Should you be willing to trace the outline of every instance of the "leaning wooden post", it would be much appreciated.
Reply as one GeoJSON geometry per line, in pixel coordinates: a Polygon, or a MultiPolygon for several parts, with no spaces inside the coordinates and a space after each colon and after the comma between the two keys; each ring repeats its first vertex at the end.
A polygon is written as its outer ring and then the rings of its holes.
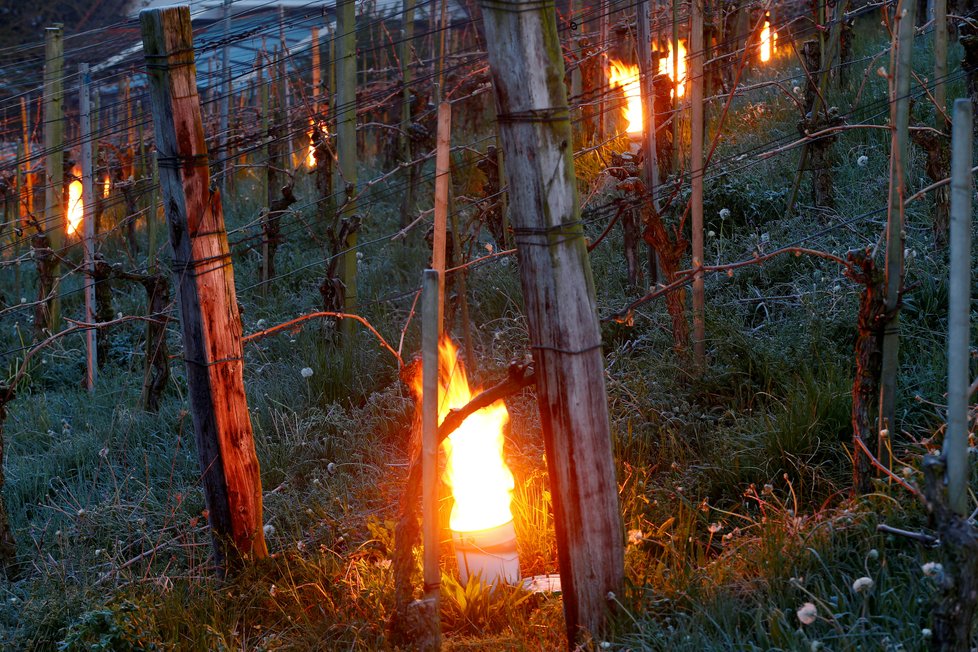
{"type": "Polygon", "coordinates": [[[958,99],[954,102],[953,117],[951,180],[950,279],[948,317],[948,403],[947,426],[943,449],[947,472],[948,496],[951,508],[961,516],[968,516],[968,489],[970,467],[968,459],[969,357],[971,262],[972,185],[972,107],[969,99],[958,99]]]}
{"type": "Polygon", "coordinates": [[[672,0],[672,32],[671,36],[673,59],[672,80],[673,80],[671,133],[672,137],[672,172],[678,175],[680,171],[680,110],[679,89],[681,81],[679,77],[679,34],[680,12],[680,0],[672,0]]]}
{"type": "Polygon", "coordinates": [[[159,171],[172,247],[174,278],[179,299],[187,381],[202,476],[217,565],[224,571],[234,569],[242,559],[268,556],[262,528],[262,496],[259,469],[243,381],[241,326],[220,194],[209,190],[208,160],[197,88],[189,6],[181,6],[141,11],[140,18],[155,129],[159,171]]]}
{"type": "MultiPolygon", "coordinates": [[[[91,80],[89,64],[83,62],[79,67],[80,88],[79,105],[80,123],[83,217],[84,262],[87,273],[84,283],[85,321],[89,323],[95,322],[95,294],[94,279],[95,263],[94,258],[95,236],[95,212],[93,137],[91,122],[91,80]]],[[[86,386],[89,391],[94,391],[97,378],[97,354],[96,329],[90,329],[85,332],[86,348],[86,386]]]]}
{"type": "MultiPolygon", "coordinates": [[[[432,268],[444,277],[446,265],[447,231],[450,172],[451,106],[450,102],[441,102],[438,107],[435,177],[434,217],[432,268]]],[[[445,303],[445,282],[439,284],[438,301],[439,311],[438,320],[439,328],[443,327],[445,303]]]]}
{"type": "Polygon", "coordinates": [[[422,417],[422,521],[424,599],[426,603],[423,613],[431,622],[423,629],[429,637],[433,637],[436,641],[424,641],[424,647],[438,649],[437,642],[440,637],[440,626],[438,607],[440,592],[439,540],[437,500],[438,502],[438,407],[440,403],[439,362],[439,342],[442,330],[442,310],[443,274],[439,270],[427,269],[423,273],[422,336],[422,372],[423,376],[422,417]]]}
{"type": "MultiPolygon", "coordinates": [[[[355,194],[357,181],[356,88],[356,25],[355,0],[338,0],[337,9],[338,52],[334,60],[336,69],[336,97],[335,110],[337,126],[336,137],[338,160],[340,174],[335,177],[337,186],[333,194],[341,198],[340,220],[353,220],[356,212],[355,194]]],[[[344,300],[344,312],[356,313],[358,305],[357,296],[357,261],[356,257],[357,235],[355,230],[351,230],[345,244],[340,245],[347,252],[343,255],[342,272],[342,281],[345,287],[344,300]]],[[[353,320],[346,319],[341,321],[340,329],[344,336],[344,351],[346,356],[352,356],[353,320]]]]}
{"type": "MultiPolygon", "coordinates": [[[[690,68],[689,79],[691,111],[691,195],[692,265],[694,269],[703,265],[704,258],[703,205],[703,170],[704,120],[703,97],[703,0],[690,0],[690,68]]],[[[694,276],[692,293],[693,333],[693,347],[695,364],[701,372],[705,364],[705,288],[702,272],[694,276]]]]}
{"type": "Polygon", "coordinates": [[[486,0],[482,5],[490,66],[494,83],[500,139],[506,155],[506,172],[530,338],[536,369],[538,402],[553,496],[556,536],[569,646],[572,650],[586,631],[598,635],[607,630],[609,610],[623,583],[623,545],[609,421],[600,330],[596,312],[594,287],[577,197],[570,126],[564,82],[564,71],[553,1],[535,3],[517,11],[494,0],[486,0]]]}
{"type": "Polygon", "coordinates": [[[894,48],[891,56],[893,75],[891,82],[891,156],[885,266],[886,308],[889,318],[884,329],[882,349],[878,459],[888,470],[891,465],[891,443],[895,428],[897,380],[899,369],[899,313],[904,264],[903,255],[905,239],[904,226],[904,199],[908,156],[910,80],[912,74],[911,61],[914,33],[915,0],[901,0],[896,11],[897,29],[894,36],[894,48]]]}
{"type": "MultiPolygon", "coordinates": [[[[41,231],[47,234],[52,251],[60,257],[63,248],[65,235],[63,150],[64,142],[63,41],[63,29],[60,24],[46,29],[44,81],[44,135],[45,157],[45,211],[41,231]]],[[[45,324],[35,324],[35,330],[43,327],[55,332],[60,325],[60,300],[55,289],[60,271],[60,264],[56,256],[50,259],[48,272],[53,286],[42,289],[42,296],[51,296],[47,301],[47,319],[45,324]]]]}

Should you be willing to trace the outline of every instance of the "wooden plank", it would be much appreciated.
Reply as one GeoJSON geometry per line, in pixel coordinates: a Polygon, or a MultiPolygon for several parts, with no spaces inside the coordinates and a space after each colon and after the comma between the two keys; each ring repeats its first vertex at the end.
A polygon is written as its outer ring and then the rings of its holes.
{"type": "Polygon", "coordinates": [[[514,237],[517,246],[526,314],[537,377],[537,396],[553,496],[555,527],[569,649],[582,642],[584,629],[598,637],[608,630],[608,614],[623,583],[623,544],[608,412],[600,330],[596,312],[594,286],[578,204],[561,47],[552,3],[535,3],[515,12],[509,6],[486,0],[482,5],[490,65],[497,104],[500,140],[504,149],[514,237]]]}
{"type": "Polygon", "coordinates": [[[242,559],[268,556],[262,529],[262,495],[259,469],[243,382],[241,326],[220,194],[211,190],[200,103],[197,90],[189,7],[183,6],[141,11],[140,16],[158,154],[159,174],[173,255],[174,279],[178,294],[189,397],[201,467],[208,518],[212,531],[217,565],[225,570],[234,569],[242,559]]]}

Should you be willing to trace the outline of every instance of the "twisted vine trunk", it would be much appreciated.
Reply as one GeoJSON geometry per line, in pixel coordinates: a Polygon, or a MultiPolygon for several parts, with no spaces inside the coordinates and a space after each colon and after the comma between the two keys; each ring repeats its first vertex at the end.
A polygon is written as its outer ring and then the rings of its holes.
{"type": "Polygon", "coordinates": [[[867,250],[849,253],[846,274],[850,279],[863,286],[857,320],[857,334],[855,348],[856,367],[852,391],[852,411],[851,415],[854,439],[853,452],[853,487],[858,494],[865,494],[871,490],[872,469],[871,461],[862,448],[868,448],[876,439],[877,402],[879,395],[883,330],[886,320],[884,277],[867,250]]]}

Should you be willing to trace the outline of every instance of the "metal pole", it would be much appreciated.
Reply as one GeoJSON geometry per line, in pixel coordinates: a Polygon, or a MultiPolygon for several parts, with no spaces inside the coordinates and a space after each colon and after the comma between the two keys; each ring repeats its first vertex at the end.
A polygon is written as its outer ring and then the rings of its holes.
{"type": "Polygon", "coordinates": [[[948,402],[947,427],[943,448],[947,474],[948,496],[951,508],[961,516],[968,516],[968,491],[970,465],[968,459],[969,357],[971,263],[972,179],[971,165],[973,148],[972,131],[973,114],[970,99],[955,99],[953,113],[951,180],[950,273],[948,319],[948,402]]]}

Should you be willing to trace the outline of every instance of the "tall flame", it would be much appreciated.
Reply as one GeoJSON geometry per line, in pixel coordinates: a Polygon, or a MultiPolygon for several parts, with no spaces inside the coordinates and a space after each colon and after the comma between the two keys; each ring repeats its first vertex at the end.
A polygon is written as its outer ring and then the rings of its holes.
{"type": "Polygon", "coordinates": [[[676,91],[679,97],[684,96],[686,78],[687,60],[687,54],[685,41],[679,39],[678,44],[679,57],[678,62],[678,85],[675,76],[676,71],[675,69],[673,47],[671,42],[667,42],[667,56],[659,58],[659,73],[668,75],[669,79],[677,86],[676,91]]]}
{"type": "MultiPolygon", "coordinates": [[[[451,488],[454,502],[450,518],[450,529],[459,532],[468,532],[493,528],[512,520],[510,505],[514,482],[513,477],[503,458],[504,429],[509,420],[508,411],[501,400],[469,416],[457,430],[444,442],[443,447],[447,460],[443,478],[451,488]]],[[[439,382],[441,386],[441,396],[438,408],[439,425],[451,410],[465,405],[481,390],[475,386],[470,388],[464,368],[457,355],[457,348],[448,337],[443,337],[439,345],[439,382]]],[[[416,395],[420,397],[422,390],[422,375],[419,370],[412,383],[416,395]]]]}
{"type": "MultiPolygon", "coordinates": [[[[316,124],[312,117],[309,120],[309,129],[308,133],[309,141],[308,149],[306,157],[306,166],[311,169],[315,168],[317,163],[315,154],[316,144],[314,136],[315,135],[316,124]]],[[[323,135],[328,137],[329,133],[325,122],[320,122],[319,127],[323,135]]]]}
{"type": "Polygon", "coordinates": [[[626,98],[626,105],[623,109],[623,114],[627,122],[627,133],[632,134],[640,134],[643,129],[643,113],[642,109],[639,67],[635,65],[629,65],[612,58],[609,62],[609,82],[612,88],[621,88],[626,98]]]}
{"type": "Polygon", "coordinates": [[[78,234],[83,220],[84,210],[82,195],[83,189],[82,183],[77,180],[73,180],[69,185],[68,189],[69,193],[68,203],[66,232],[69,236],[78,234]]]}
{"type": "Polygon", "coordinates": [[[110,194],[111,190],[111,180],[109,175],[105,175],[103,179],[103,198],[108,198],[110,194]]]}
{"type": "Polygon", "coordinates": [[[770,60],[772,56],[776,51],[777,37],[777,32],[771,29],[769,21],[765,20],[763,28],[760,37],[760,41],[759,58],[761,62],[766,62],[770,60]]]}

